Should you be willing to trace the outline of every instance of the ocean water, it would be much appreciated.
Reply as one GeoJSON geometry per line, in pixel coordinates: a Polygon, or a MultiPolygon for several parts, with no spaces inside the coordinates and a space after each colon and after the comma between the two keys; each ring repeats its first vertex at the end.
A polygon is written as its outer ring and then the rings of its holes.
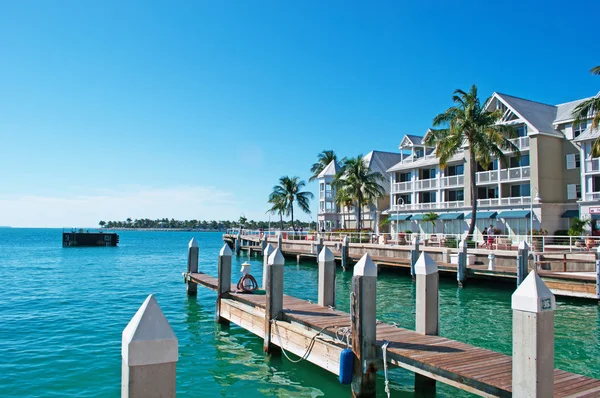
{"type": "MultiPolygon", "coordinates": [[[[181,274],[186,268],[187,243],[194,236],[198,240],[200,249],[200,270],[216,276],[216,259],[223,244],[220,233],[152,232],[120,232],[120,246],[115,248],[61,248],[61,229],[0,229],[0,397],[44,396],[73,397],[115,397],[120,396],[121,332],[149,294],[154,294],[178,337],[180,358],[177,367],[177,392],[180,397],[210,396],[285,397],[349,396],[349,386],[340,386],[335,376],[307,362],[295,364],[282,357],[269,357],[262,353],[262,340],[236,326],[222,327],[214,322],[215,293],[199,287],[197,298],[187,298],[181,274]]],[[[440,335],[507,354],[511,353],[511,322],[510,297],[514,286],[493,283],[470,283],[466,289],[457,289],[455,280],[443,278],[440,283],[440,335]]],[[[593,302],[559,299],[557,304],[555,334],[556,367],[600,379],[600,306],[593,302]]],[[[382,269],[378,279],[378,319],[414,329],[415,286],[406,274],[382,269]]],[[[309,261],[299,265],[288,261],[285,268],[285,293],[317,301],[317,266],[309,261]]],[[[390,370],[392,397],[413,397],[413,374],[399,369],[390,370]]],[[[351,273],[338,270],[337,296],[340,309],[348,311],[351,273]]],[[[438,397],[467,397],[472,395],[438,383],[438,397]]],[[[252,272],[260,283],[262,276],[261,258],[251,257],[252,272]]],[[[238,270],[246,257],[234,258],[234,277],[239,277],[238,270]]],[[[378,378],[378,396],[385,397],[383,377],[378,378]]]]}

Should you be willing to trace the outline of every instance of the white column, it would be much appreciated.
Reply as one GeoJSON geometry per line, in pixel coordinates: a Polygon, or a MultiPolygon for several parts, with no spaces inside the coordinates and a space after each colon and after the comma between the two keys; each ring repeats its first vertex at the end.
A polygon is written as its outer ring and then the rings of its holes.
{"type": "Polygon", "coordinates": [[[328,306],[335,307],[336,274],[336,267],[334,255],[329,248],[324,247],[318,255],[318,265],[319,269],[318,282],[318,304],[322,306],[328,306]]]}
{"type": "Polygon", "coordinates": [[[232,270],[232,252],[228,245],[225,243],[220,251],[218,261],[218,286],[215,318],[218,323],[229,324],[229,320],[221,317],[221,302],[222,296],[230,292],[231,288],[232,270]]]}
{"type": "Polygon", "coordinates": [[[268,272],[269,278],[267,279],[266,290],[265,326],[264,343],[264,351],[270,353],[277,351],[271,342],[271,320],[280,318],[283,307],[283,284],[284,262],[284,257],[278,247],[270,256],[268,260],[268,272]]]}
{"type": "Polygon", "coordinates": [[[263,263],[262,284],[262,290],[266,289],[266,282],[268,278],[268,261],[269,257],[273,252],[276,249],[269,243],[268,243],[265,248],[263,252],[263,263]]]}
{"type": "MultiPolygon", "coordinates": [[[[189,243],[188,248],[188,264],[187,273],[189,274],[198,272],[199,248],[196,239],[192,238],[189,243]]],[[[195,296],[197,293],[197,284],[190,281],[189,278],[186,278],[187,282],[186,286],[187,296],[195,296]]]]}

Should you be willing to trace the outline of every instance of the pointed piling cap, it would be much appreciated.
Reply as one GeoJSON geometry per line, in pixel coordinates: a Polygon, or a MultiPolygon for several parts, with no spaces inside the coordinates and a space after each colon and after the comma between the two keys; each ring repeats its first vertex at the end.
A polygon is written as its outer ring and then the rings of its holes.
{"type": "Polygon", "coordinates": [[[122,334],[122,355],[123,359],[128,366],[139,366],[156,364],[178,362],[178,341],[169,323],[153,295],[149,295],[124,330],[122,334]]]}
{"type": "Polygon", "coordinates": [[[459,242],[459,249],[461,249],[461,250],[467,247],[466,241],[464,239],[459,242]]]}
{"type": "Polygon", "coordinates": [[[420,256],[415,264],[414,269],[416,275],[427,275],[434,274],[438,272],[438,267],[436,262],[424,251],[420,256]]]}
{"type": "Polygon", "coordinates": [[[513,310],[517,310],[535,313],[550,311],[552,311],[556,309],[555,297],[535,271],[531,271],[529,274],[513,294],[511,300],[511,306],[513,310]]]}
{"type": "Polygon", "coordinates": [[[198,247],[198,245],[197,241],[193,236],[189,243],[188,247],[190,248],[194,247],[198,247]]]}
{"type": "Polygon", "coordinates": [[[343,241],[342,239],[344,245],[347,245],[348,243],[348,237],[347,235],[343,237],[343,241]]]}
{"type": "Polygon", "coordinates": [[[274,250],[274,246],[269,243],[265,246],[263,253],[263,255],[264,255],[268,256],[272,254],[275,249],[274,250]]]}
{"type": "Polygon", "coordinates": [[[276,248],[271,254],[268,258],[268,265],[284,265],[285,260],[279,248],[276,248]]]}
{"type": "Polygon", "coordinates": [[[321,262],[330,262],[335,261],[334,255],[328,247],[324,246],[318,256],[318,261],[321,262]]]}
{"type": "Polygon", "coordinates": [[[232,256],[232,251],[229,246],[229,245],[225,243],[223,247],[221,249],[219,253],[220,256],[232,256]]]}
{"type": "Polygon", "coordinates": [[[529,246],[525,240],[524,240],[520,242],[518,246],[518,250],[529,250],[529,246]]]}
{"type": "Polygon", "coordinates": [[[377,267],[370,257],[369,253],[365,253],[362,258],[358,261],[354,267],[353,276],[362,276],[377,277],[377,267]]]}

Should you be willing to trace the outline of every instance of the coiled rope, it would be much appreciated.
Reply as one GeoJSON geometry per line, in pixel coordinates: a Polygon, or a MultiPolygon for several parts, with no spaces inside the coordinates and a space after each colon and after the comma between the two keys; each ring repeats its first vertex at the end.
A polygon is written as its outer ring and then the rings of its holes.
{"type": "Polygon", "coordinates": [[[276,319],[275,318],[270,321],[274,324],[274,329],[280,343],[280,347],[284,355],[290,362],[294,363],[298,363],[302,361],[307,359],[314,345],[316,338],[328,327],[323,327],[320,331],[313,336],[305,352],[298,360],[294,360],[288,356],[283,346],[283,341],[280,335],[276,319]]]}

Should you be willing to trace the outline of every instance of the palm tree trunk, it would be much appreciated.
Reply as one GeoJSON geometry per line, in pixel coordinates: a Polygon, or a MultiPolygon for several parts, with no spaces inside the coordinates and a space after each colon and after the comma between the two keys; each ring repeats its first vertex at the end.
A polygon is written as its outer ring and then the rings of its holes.
{"type": "Polygon", "coordinates": [[[471,179],[470,183],[472,212],[471,215],[471,222],[466,239],[468,241],[472,240],[473,235],[476,224],[476,218],[477,204],[478,194],[476,182],[476,176],[477,166],[475,158],[475,154],[471,146],[469,147],[470,157],[470,161],[471,165],[470,169],[471,179]]]}
{"type": "Polygon", "coordinates": [[[360,230],[362,226],[362,199],[359,195],[358,201],[358,205],[357,224],[357,231],[361,231],[360,230]]]}
{"type": "Polygon", "coordinates": [[[280,217],[280,230],[283,231],[283,221],[282,214],[281,212],[279,213],[280,217]]]}
{"type": "Polygon", "coordinates": [[[292,226],[292,230],[295,231],[294,218],[293,207],[293,203],[292,201],[291,208],[291,216],[292,226]]]}

